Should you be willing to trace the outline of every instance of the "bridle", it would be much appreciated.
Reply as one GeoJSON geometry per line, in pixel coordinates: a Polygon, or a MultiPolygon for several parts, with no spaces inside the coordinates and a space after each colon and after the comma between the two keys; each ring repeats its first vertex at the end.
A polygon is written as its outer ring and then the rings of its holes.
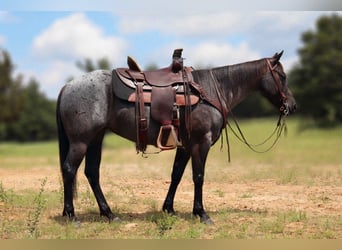
{"type": "MultiPolygon", "coordinates": [[[[215,76],[212,71],[210,72],[213,79],[218,98],[222,108],[224,101],[234,122],[238,131],[235,131],[232,127],[228,119],[225,116],[225,121],[232,132],[237,138],[239,140],[246,145],[253,151],[257,153],[264,153],[269,151],[275,146],[279,139],[283,131],[287,134],[287,129],[286,125],[285,118],[290,112],[289,106],[287,101],[287,97],[283,91],[279,76],[279,75],[283,74],[277,70],[278,63],[273,66],[267,58],[267,64],[273,79],[281,98],[282,104],[280,108],[279,107],[280,115],[277,124],[271,135],[266,138],[265,140],[260,143],[256,144],[252,144],[248,142],[243,133],[233,113],[231,108],[229,107],[228,103],[222,95],[219,95],[218,84],[217,78],[215,76]],[[274,135],[276,137],[269,147],[263,150],[258,150],[257,148],[267,143],[274,135]],[[276,72],[277,74],[273,73],[276,72]]],[[[224,127],[227,146],[228,146],[228,160],[230,163],[230,147],[229,143],[227,127],[224,127]]],[[[221,150],[223,146],[223,137],[221,137],[221,150]]]]}
{"type": "Polygon", "coordinates": [[[287,97],[284,93],[282,89],[281,83],[279,78],[279,74],[283,74],[277,70],[276,69],[278,65],[278,63],[273,66],[271,64],[269,60],[267,58],[267,64],[273,79],[280,95],[282,103],[282,105],[279,110],[281,114],[285,115],[286,116],[290,113],[289,106],[287,101],[287,97]],[[277,74],[274,73],[276,72],[277,74]]]}

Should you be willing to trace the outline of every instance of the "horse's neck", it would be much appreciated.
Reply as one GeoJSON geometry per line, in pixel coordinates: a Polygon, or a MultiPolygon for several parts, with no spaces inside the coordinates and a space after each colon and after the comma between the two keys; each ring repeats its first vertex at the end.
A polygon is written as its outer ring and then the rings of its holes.
{"type": "Polygon", "coordinates": [[[213,69],[215,75],[223,90],[225,94],[226,100],[228,105],[231,109],[241,102],[249,95],[253,92],[258,91],[258,86],[260,82],[262,77],[263,67],[261,60],[259,61],[239,64],[222,67],[213,69]]]}

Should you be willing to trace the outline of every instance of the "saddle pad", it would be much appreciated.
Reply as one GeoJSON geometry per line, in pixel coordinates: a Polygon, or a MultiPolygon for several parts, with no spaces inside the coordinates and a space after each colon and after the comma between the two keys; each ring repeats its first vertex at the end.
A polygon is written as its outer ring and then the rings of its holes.
{"type": "Polygon", "coordinates": [[[129,80],[133,85],[134,87],[130,87],[125,83],[122,80],[119,76],[116,70],[113,70],[112,73],[112,87],[114,95],[121,99],[126,100],[128,100],[130,96],[130,95],[134,94],[135,95],[135,85],[129,80]]]}
{"type": "MultiPolygon", "coordinates": [[[[135,86],[134,84],[134,88],[129,87],[125,84],[122,82],[117,73],[116,70],[113,70],[112,75],[112,81],[113,91],[114,95],[121,99],[126,100],[130,102],[136,102],[136,99],[135,86]]],[[[183,91],[179,92],[182,93],[176,95],[176,104],[180,106],[185,106],[185,100],[184,93],[183,91]]],[[[150,104],[151,102],[151,87],[149,92],[144,90],[143,97],[144,98],[144,102],[150,104]]],[[[190,101],[191,105],[197,104],[199,100],[199,96],[191,94],[193,95],[190,95],[190,101]]],[[[179,89],[177,89],[177,93],[178,93],[179,89]]]]}

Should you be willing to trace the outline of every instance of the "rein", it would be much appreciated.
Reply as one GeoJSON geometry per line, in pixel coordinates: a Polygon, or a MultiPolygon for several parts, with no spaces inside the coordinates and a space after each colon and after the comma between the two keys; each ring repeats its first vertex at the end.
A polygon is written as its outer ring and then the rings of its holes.
{"type": "MultiPolygon", "coordinates": [[[[227,120],[227,124],[230,129],[237,139],[243,143],[254,152],[259,153],[265,153],[269,151],[275,146],[279,139],[283,131],[284,131],[285,135],[287,134],[287,129],[285,117],[287,116],[282,115],[280,115],[276,126],[272,133],[265,139],[260,143],[256,144],[253,144],[249,143],[242,131],[235,117],[231,111],[231,114],[235,125],[238,131],[238,132],[234,129],[233,128],[229,122],[227,120]],[[269,147],[263,150],[258,150],[257,148],[264,145],[269,141],[271,140],[274,135],[276,135],[275,139],[269,147]]],[[[228,146],[229,148],[229,143],[228,146]]]]}
{"type": "MultiPolygon", "coordinates": [[[[224,117],[224,120],[230,129],[237,139],[243,143],[254,152],[259,153],[265,153],[271,150],[275,146],[284,130],[285,136],[287,135],[286,117],[289,113],[288,105],[286,96],[281,89],[279,77],[277,78],[274,73],[276,66],[272,67],[268,59],[267,64],[270,71],[273,79],[281,97],[283,105],[281,106],[280,111],[281,112],[277,123],[275,128],[271,134],[265,139],[261,143],[255,144],[248,142],[237,121],[228,102],[224,98],[219,90],[219,83],[212,70],[210,70],[211,77],[213,78],[216,92],[221,107],[221,111],[224,117]],[[264,145],[273,138],[275,134],[276,135],[275,139],[269,147],[263,150],[258,150],[257,148],[264,145]],[[237,129],[237,131],[232,127],[227,117],[229,111],[237,129]],[[228,110],[224,110],[223,103],[225,104],[228,110]],[[223,110],[228,112],[222,112],[223,110]]],[[[228,148],[228,161],[231,162],[230,147],[228,135],[227,126],[224,126],[225,132],[226,143],[228,148]]],[[[223,147],[223,137],[221,137],[221,151],[223,147]]]]}

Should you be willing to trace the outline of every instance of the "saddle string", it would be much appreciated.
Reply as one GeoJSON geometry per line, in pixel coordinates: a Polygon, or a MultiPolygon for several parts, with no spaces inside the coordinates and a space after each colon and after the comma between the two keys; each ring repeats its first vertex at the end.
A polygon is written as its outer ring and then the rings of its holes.
{"type": "MultiPolygon", "coordinates": [[[[220,108],[220,110],[222,113],[224,121],[223,120],[223,125],[222,129],[224,129],[225,133],[225,137],[227,146],[228,162],[231,162],[231,154],[229,140],[228,134],[227,127],[226,125],[228,120],[227,119],[230,108],[229,108],[227,100],[226,100],[224,95],[222,95],[219,89],[219,84],[212,70],[210,70],[210,74],[214,81],[214,85],[217,97],[218,97],[220,108]]],[[[223,146],[223,137],[221,133],[221,144],[220,149],[222,152],[223,146]]]]}
{"type": "Polygon", "coordinates": [[[147,145],[147,119],[145,113],[145,108],[143,96],[143,89],[142,91],[143,86],[141,83],[137,83],[136,96],[137,94],[136,111],[137,113],[138,111],[138,119],[136,119],[137,136],[137,140],[136,147],[137,152],[141,151],[142,153],[145,152],[147,145]]]}
{"type": "Polygon", "coordinates": [[[185,125],[187,132],[188,140],[190,137],[192,127],[191,120],[191,110],[190,91],[190,84],[188,76],[188,73],[185,67],[184,66],[182,70],[183,76],[184,88],[185,106],[185,125]]]}

